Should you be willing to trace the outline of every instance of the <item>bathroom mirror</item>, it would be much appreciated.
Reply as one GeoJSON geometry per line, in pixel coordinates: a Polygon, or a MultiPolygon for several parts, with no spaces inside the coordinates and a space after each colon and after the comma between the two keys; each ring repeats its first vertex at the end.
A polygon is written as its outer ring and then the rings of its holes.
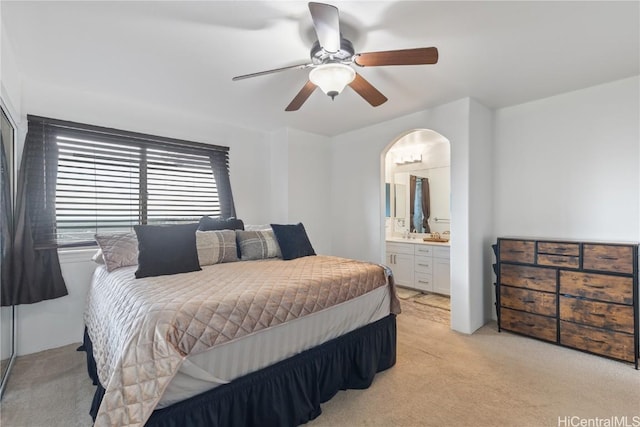
{"type": "Polygon", "coordinates": [[[386,233],[390,236],[398,236],[414,229],[417,233],[441,232],[450,231],[450,205],[451,157],[449,141],[436,132],[426,129],[412,131],[396,141],[385,156],[385,181],[390,194],[389,205],[390,220],[386,221],[386,233]]]}

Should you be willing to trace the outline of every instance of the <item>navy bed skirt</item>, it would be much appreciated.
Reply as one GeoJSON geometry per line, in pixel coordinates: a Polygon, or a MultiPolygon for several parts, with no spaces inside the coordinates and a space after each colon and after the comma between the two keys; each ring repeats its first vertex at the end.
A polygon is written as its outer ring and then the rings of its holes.
{"type": "MultiPolygon", "coordinates": [[[[169,427],[288,426],[296,426],[307,422],[321,415],[320,404],[329,400],[340,390],[351,389],[364,389],[370,386],[376,373],[392,367],[396,360],[396,315],[389,316],[285,360],[168,407],[154,411],[145,426],[169,427]]],[[[97,387],[90,412],[94,420],[105,391],[98,380],[91,342],[85,329],[83,350],[87,351],[87,365],[90,377],[97,387]]]]}

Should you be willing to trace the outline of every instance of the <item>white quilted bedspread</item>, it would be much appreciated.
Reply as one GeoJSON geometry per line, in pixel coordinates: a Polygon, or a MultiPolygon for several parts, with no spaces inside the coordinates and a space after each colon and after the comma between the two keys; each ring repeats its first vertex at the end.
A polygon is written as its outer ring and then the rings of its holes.
{"type": "MultiPolygon", "coordinates": [[[[390,271],[379,265],[335,257],[311,256],[288,261],[277,259],[218,264],[204,267],[203,271],[139,279],[134,278],[135,266],[121,268],[109,273],[102,267],[97,267],[87,301],[85,321],[92,342],[100,381],[106,391],[95,422],[95,426],[140,426],[144,424],[158,403],[166,387],[177,372],[185,357],[235,339],[329,307],[386,285],[393,287],[390,271]]],[[[400,313],[400,306],[393,288],[391,313],[400,313]]]]}

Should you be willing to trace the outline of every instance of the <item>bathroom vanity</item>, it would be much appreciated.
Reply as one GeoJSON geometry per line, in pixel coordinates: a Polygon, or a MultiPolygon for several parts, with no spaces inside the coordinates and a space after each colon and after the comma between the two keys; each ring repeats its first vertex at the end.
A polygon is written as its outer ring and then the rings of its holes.
{"type": "Polygon", "coordinates": [[[386,263],[392,269],[396,285],[423,291],[433,292],[450,296],[450,248],[449,243],[426,242],[417,238],[386,238],[386,263]]]}

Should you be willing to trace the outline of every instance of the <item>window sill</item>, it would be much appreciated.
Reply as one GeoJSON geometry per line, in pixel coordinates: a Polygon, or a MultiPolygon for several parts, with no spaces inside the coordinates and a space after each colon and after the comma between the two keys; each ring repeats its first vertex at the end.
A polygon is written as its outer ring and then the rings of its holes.
{"type": "Polygon", "coordinates": [[[90,247],[79,249],[78,248],[60,249],[58,251],[59,259],[61,264],[74,263],[92,262],[91,258],[95,253],[97,249],[96,247],[90,247]]]}

